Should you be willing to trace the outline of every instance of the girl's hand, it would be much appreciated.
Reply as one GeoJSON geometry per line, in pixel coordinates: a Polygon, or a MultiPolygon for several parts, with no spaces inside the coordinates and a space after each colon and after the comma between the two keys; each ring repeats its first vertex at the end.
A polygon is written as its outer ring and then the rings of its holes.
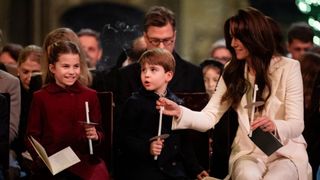
{"type": "Polygon", "coordinates": [[[276,128],[275,124],[267,117],[265,116],[260,116],[262,117],[257,117],[253,122],[251,125],[252,130],[254,130],[259,127],[264,131],[267,132],[271,132],[271,133],[275,132],[276,128]]]}
{"type": "Polygon", "coordinates": [[[158,139],[156,140],[151,142],[150,147],[150,154],[154,156],[156,156],[160,155],[162,149],[164,145],[163,142],[164,144],[164,140],[162,139],[158,139]]]}
{"type": "Polygon", "coordinates": [[[85,133],[87,138],[90,139],[94,140],[95,141],[99,139],[98,135],[96,131],[96,129],[94,125],[87,125],[83,126],[85,127],[85,133]]]}
{"type": "Polygon", "coordinates": [[[172,101],[166,98],[162,97],[161,97],[157,100],[156,105],[157,110],[158,108],[159,110],[162,105],[164,107],[163,114],[171,116],[174,116],[175,118],[179,118],[180,114],[181,114],[181,110],[179,105],[172,101]]]}

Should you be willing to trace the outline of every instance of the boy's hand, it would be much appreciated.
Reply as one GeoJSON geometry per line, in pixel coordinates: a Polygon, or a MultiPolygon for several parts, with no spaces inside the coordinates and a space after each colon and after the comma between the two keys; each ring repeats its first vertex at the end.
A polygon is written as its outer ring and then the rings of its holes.
{"type": "Polygon", "coordinates": [[[160,155],[162,149],[164,145],[164,140],[162,139],[158,139],[156,140],[151,142],[150,147],[150,153],[152,156],[156,156],[160,155]]]}

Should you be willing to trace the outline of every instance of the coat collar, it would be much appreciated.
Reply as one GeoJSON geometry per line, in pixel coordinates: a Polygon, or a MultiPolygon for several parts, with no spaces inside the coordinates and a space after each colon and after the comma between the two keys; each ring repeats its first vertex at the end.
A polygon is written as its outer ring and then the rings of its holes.
{"type": "MultiPolygon", "coordinates": [[[[146,96],[150,97],[156,100],[159,99],[160,96],[152,91],[150,91],[146,90],[143,86],[139,91],[140,94],[146,96]]],[[[165,97],[179,104],[183,104],[183,100],[177,97],[171,90],[167,88],[167,93],[165,97]]]]}
{"type": "Polygon", "coordinates": [[[59,93],[64,92],[77,93],[81,92],[83,87],[81,85],[77,80],[73,85],[68,87],[64,88],[60,86],[55,83],[51,83],[49,84],[45,87],[43,88],[46,89],[48,92],[53,93],[59,93]]]}
{"type": "Polygon", "coordinates": [[[273,73],[281,67],[283,67],[283,66],[285,62],[281,56],[273,56],[271,61],[270,63],[269,70],[269,74],[272,74],[273,73]]]}

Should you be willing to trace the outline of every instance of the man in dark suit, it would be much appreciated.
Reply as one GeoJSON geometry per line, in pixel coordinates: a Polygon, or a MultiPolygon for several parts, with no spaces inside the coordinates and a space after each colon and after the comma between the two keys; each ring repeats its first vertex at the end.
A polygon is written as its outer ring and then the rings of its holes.
{"type": "MultiPolygon", "coordinates": [[[[176,23],[174,13],[170,10],[164,7],[154,6],[146,13],[144,23],[144,37],[147,45],[147,49],[158,48],[163,48],[169,50],[173,55],[176,61],[176,65],[175,74],[172,80],[168,86],[173,92],[205,92],[203,81],[203,79],[200,67],[198,67],[187,61],[181,58],[175,50],[176,34],[176,23]]],[[[137,91],[142,85],[140,79],[140,66],[137,62],[128,66],[119,69],[117,80],[117,88],[115,92],[116,100],[116,105],[121,105],[130,96],[132,92],[137,91]]]]}

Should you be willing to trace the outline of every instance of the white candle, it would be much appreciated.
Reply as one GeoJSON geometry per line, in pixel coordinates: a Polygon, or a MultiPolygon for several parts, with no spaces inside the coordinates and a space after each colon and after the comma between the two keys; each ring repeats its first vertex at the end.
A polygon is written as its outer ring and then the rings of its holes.
{"type": "MultiPolygon", "coordinates": [[[[89,113],[89,108],[88,101],[85,101],[86,116],[86,121],[89,125],[90,122],[89,113]]],[[[93,150],[92,141],[90,138],[88,142],[89,142],[89,150],[91,156],[93,154],[93,150]]]]}
{"type": "MultiPolygon", "coordinates": [[[[162,116],[164,108],[162,105],[160,108],[159,122],[158,131],[158,136],[162,135],[161,134],[162,124],[162,116]]],[[[157,154],[155,157],[154,155],[154,160],[157,160],[157,156],[158,158],[157,154]]]]}
{"type": "Polygon", "coordinates": [[[252,136],[251,124],[253,123],[255,111],[256,94],[257,90],[258,92],[258,88],[257,84],[254,85],[253,96],[251,111],[250,124],[249,138],[250,137],[252,136]]]}

